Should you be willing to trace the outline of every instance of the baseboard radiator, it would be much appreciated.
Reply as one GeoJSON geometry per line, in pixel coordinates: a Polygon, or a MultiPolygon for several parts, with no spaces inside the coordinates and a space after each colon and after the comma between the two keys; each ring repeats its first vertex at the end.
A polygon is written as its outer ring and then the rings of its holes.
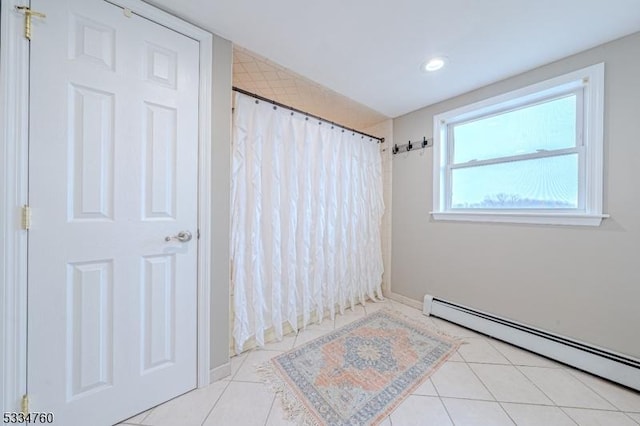
{"type": "Polygon", "coordinates": [[[640,360],[636,359],[542,330],[477,310],[427,295],[424,299],[423,311],[425,315],[432,315],[512,344],[544,356],[640,391],[640,360]]]}

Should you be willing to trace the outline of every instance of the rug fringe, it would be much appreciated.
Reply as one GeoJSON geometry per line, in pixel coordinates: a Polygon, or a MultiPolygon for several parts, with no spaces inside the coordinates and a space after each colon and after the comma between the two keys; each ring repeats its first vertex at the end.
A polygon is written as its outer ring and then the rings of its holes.
{"type": "Polygon", "coordinates": [[[287,420],[293,421],[300,426],[325,426],[317,422],[316,419],[289,388],[276,372],[273,362],[269,361],[256,367],[256,371],[264,383],[279,396],[286,416],[287,420]]]}

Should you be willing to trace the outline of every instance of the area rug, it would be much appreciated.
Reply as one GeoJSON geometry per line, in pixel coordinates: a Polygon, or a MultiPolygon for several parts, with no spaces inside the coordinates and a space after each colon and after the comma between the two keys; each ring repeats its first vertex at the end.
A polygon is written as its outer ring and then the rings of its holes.
{"type": "Polygon", "coordinates": [[[305,425],[376,425],[386,418],[396,406],[422,383],[458,349],[459,341],[429,328],[423,323],[391,310],[383,309],[276,357],[258,368],[267,383],[281,396],[284,409],[290,419],[305,425]]]}

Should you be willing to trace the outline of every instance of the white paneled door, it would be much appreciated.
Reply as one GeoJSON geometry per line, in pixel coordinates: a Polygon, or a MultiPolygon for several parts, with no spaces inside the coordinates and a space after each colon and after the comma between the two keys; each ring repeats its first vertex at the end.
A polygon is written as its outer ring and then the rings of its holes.
{"type": "Polygon", "coordinates": [[[102,0],[32,0],[32,9],[46,14],[46,19],[34,19],[31,52],[29,177],[29,200],[32,210],[32,226],[29,232],[28,273],[28,389],[31,411],[54,412],[57,425],[110,425],[196,387],[197,213],[199,45],[194,40],[102,0]]]}

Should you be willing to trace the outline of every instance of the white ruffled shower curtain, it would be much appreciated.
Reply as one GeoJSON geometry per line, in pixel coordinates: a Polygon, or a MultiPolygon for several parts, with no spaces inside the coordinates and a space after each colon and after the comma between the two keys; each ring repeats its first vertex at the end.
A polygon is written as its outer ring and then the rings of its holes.
{"type": "Polygon", "coordinates": [[[314,313],[329,313],[332,320],[336,312],[368,299],[382,299],[381,285],[382,265],[380,226],[383,209],[381,158],[376,141],[288,110],[236,92],[233,125],[231,212],[231,245],[235,351],[240,354],[246,341],[254,336],[258,345],[263,346],[265,331],[273,327],[277,338],[281,340],[285,321],[296,331],[301,317],[303,326],[320,319],[314,313]]]}

